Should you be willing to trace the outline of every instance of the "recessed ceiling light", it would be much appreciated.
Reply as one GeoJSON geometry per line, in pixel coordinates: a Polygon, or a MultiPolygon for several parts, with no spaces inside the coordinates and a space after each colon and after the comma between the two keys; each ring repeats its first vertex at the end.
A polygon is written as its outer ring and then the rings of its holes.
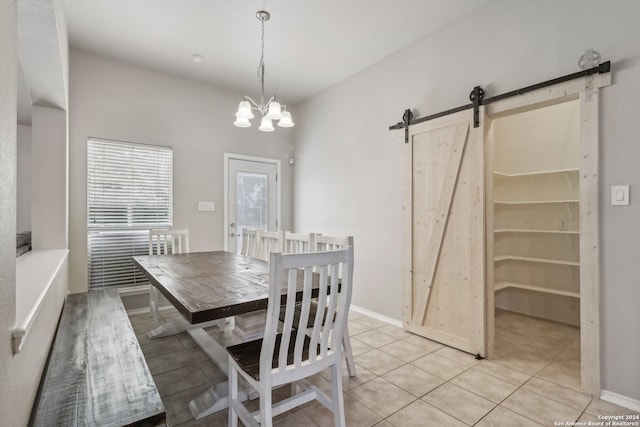
{"type": "Polygon", "coordinates": [[[202,62],[204,58],[203,55],[195,53],[192,56],[193,61],[197,63],[201,63],[202,62]]]}

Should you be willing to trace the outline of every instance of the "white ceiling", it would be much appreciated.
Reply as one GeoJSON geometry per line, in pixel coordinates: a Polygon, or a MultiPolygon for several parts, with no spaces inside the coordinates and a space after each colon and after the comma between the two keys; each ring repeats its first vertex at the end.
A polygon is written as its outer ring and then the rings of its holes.
{"type": "Polygon", "coordinates": [[[64,0],[70,46],[223,86],[257,99],[259,92],[257,70],[260,54],[260,23],[255,16],[256,11],[263,9],[271,12],[271,20],[265,23],[265,87],[266,97],[276,92],[281,103],[294,103],[305,99],[339,82],[484,3],[485,0],[162,0],[64,0]],[[205,60],[198,64],[191,59],[194,52],[203,55],[205,60]]]}

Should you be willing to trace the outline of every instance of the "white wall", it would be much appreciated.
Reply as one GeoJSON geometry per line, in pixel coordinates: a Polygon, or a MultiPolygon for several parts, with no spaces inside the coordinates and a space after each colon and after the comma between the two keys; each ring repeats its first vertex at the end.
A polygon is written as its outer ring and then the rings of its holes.
{"type": "Polygon", "coordinates": [[[16,219],[17,223],[16,227],[18,232],[27,231],[31,231],[31,178],[32,168],[31,163],[32,143],[31,126],[19,125],[17,127],[17,196],[16,219]]]}
{"type": "Polygon", "coordinates": [[[402,141],[392,137],[387,127],[401,120],[404,109],[411,108],[423,116],[468,103],[469,93],[475,85],[481,85],[490,96],[577,71],[577,59],[588,48],[599,50],[605,60],[612,60],[614,85],[602,90],[601,139],[601,256],[602,388],[640,401],[640,336],[637,331],[640,320],[638,307],[640,267],[636,257],[640,250],[640,203],[632,199],[630,207],[612,207],[608,205],[610,184],[630,184],[632,188],[640,188],[639,148],[636,116],[640,108],[640,28],[637,24],[640,2],[629,0],[602,1],[570,0],[557,1],[495,0],[338,84],[295,108],[297,121],[294,202],[294,229],[354,234],[356,246],[354,304],[400,320],[402,311],[401,168],[402,141]]]}
{"type": "Polygon", "coordinates": [[[286,161],[293,153],[293,129],[279,129],[269,135],[258,131],[256,125],[247,129],[236,128],[233,124],[235,112],[243,94],[101,57],[90,53],[72,49],[70,59],[70,254],[72,292],[83,292],[87,286],[86,175],[86,141],[89,136],[117,140],[172,146],[174,150],[174,226],[190,228],[190,251],[222,250],[224,245],[223,156],[224,152],[278,159],[282,160],[283,228],[289,227],[291,215],[291,168],[286,161]],[[197,201],[215,201],[216,212],[198,212],[197,201]]]}

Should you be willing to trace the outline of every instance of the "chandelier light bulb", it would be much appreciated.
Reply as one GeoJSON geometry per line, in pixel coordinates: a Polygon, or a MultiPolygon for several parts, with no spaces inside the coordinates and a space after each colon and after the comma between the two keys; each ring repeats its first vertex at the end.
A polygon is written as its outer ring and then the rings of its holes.
{"type": "Polygon", "coordinates": [[[279,103],[275,101],[272,101],[269,106],[268,112],[266,116],[268,118],[274,120],[278,120],[282,118],[282,116],[281,107],[279,103]]]}
{"type": "Polygon", "coordinates": [[[248,118],[241,117],[237,116],[236,120],[233,124],[237,127],[246,128],[244,127],[249,127],[252,125],[251,124],[248,118]]]}
{"type": "Polygon", "coordinates": [[[236,117],[250,119],[254,118],[254,116],[251,110],[251,106],[249,102],[249,101],[244,100],[246,101],[241,101],[239,104],[238,110],[236,114],[236,117]]]}
{"type": "Polygon", "coordinates": [[[291,117],[291,113],[285,110],[283,111],[282,112],[282,117],[279,121],[277,126],[287,128],[292,126],[293,128],[294,124],[291,117]]]}
{"type": "Polygon", "coordinates": [[[262,118],[261,124],[259,128],[260,131],[267,132],[272,132],[275,130],[272,123],[272,120],[265,116],[265,117],[262,118]]]}

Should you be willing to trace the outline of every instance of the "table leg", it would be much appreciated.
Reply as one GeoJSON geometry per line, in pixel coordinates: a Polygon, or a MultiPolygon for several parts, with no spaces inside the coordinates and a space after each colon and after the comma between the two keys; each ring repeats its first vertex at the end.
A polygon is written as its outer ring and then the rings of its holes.
{"type": "MultiPolygon", "coordinates": [[[[190,401],[188,405],[191,412],[195,419],[199,419],[228,407],[228,380],[215,385],[201,395],[190,401]]],[[[217,341],[203,329],[199,328],[193,328],[186,331],[190,336],[218,367],[228,376],[228,354],[225,347],[217,341]]],[[[243,401],[258,394],[256,392],[251,393],[247,390],[239,390],[239,399],[243,401]]]]}
{"type": "MultiPolygon", "coordinates": [[[[228,381],[225,381],[214,386],[199,396],[189,402],[188,406],[195,420],[197,420],[229,407],[228,385],[228,381]]],[[[241,402],[247,400],[248,396],[243,390],[239,390],[238,394],[238,398],[241,402]]]]}

